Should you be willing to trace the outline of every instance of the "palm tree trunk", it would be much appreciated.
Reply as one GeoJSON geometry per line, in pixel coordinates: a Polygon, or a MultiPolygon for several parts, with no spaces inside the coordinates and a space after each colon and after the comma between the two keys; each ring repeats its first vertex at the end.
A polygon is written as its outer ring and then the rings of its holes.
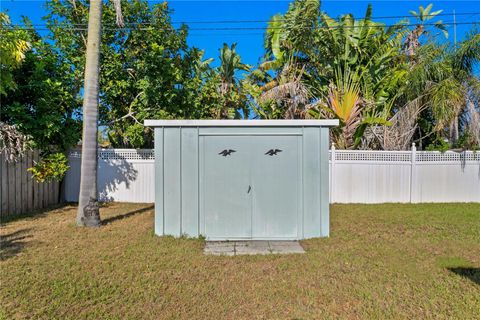
{"type": "Polygon", "coordinates": [[[453,141],[452,142],[456,144],[458,142],[459,138],[459,118],[458,114],[456,115],[455,116],[453,126],[454,126],[453,139],[453,141]]]}
{"type": "Polygon", "coordinates": [[[456,115],[452,121],[451,121],[449,129],[450,129],[449,134],[449,141],[452,145],[453,146],[456,144],[459,138],[458,118],[458,115],[456,115]]]}
{"type": "Polygon", "coordinates": [[[84,90],[83,111],[83,124],[82,147],[81,172],[79,202],[77,217],[77,225],[81,226],[96,227],[100,226],[100,218],[97,200],[97,132],[99,85],[99,64],[101,37],[101,28],[102,0],[90,0],[86,60],[84,90]]]}

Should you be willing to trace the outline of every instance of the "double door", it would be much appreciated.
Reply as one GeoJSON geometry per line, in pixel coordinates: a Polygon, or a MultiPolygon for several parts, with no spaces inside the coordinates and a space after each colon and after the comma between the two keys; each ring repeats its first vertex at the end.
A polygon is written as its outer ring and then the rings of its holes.
{"type": "Polygon", "coordinates": [[[202,232],[209,239],[294,239],[298,238],[300,195],[301,159],[300,136],[204,136],[200,173],[201,211],[201,224],[202,232]]]}

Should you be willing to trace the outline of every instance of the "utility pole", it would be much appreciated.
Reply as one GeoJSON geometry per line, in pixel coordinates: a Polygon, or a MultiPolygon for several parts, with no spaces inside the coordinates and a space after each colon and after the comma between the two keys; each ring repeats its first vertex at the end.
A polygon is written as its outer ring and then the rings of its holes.
{"type": "Polygon", "coordinates": [[[456,37],[456,19],[455,10],[453,10],[453,23],[454,27],[453,25],[454,29],[454,46],[456,47],[457,40],[456,37]]]}

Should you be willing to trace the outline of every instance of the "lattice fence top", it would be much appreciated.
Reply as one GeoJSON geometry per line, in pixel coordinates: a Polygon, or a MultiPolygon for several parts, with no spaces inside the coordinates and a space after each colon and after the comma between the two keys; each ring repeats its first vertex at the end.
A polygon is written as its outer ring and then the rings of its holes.
{"type": "MultiPolygon", "coordinates": [[[[106,160],[110,159],[131,160],[154,160],[154,149],[98,149],[98,158],[106,160]]],[[[69,154],[70,158],[81,158],[81,150],[73,150],[69,154]]]]}
{"type": "Polygon", "coordinates": [[[368,161],[391,162],[410,162],[412,154],[411,152],[395,151],[388,152],[382,151],[355,151],[335,150],[335,161],[368,161]]]}
{"type": "MultiPolygon", "coordinates": [[[[335,161],[358,161],[387,162],[411,162],[412,158],[412,151],[374,151],[352,150],[335,150],[335,161]]],[[[449,151],[444,153],[435,151],[416,151],[416,162],[458,162],[473,161],[480,162],[480,152],[474,152],[470,151],[462,152],[455,152],[449,151]]],[[[106,160],[110,159],[131,160],[154,160],[154,149],[98,149],[98,158],[106,160]]],[[[71,150],[68,156],[73,159],[77,158],[81,158],[81,150],[71,150]]],[[[332,160],[333,151],[329,152],[329,159],[332,160]]]]}
{"type": "Polygon", "coordinates": [[[442,153],[434,151],[417,151],[416,156],[416,162],[449,162],[456,161],[454,162],[463,161],[480,161],[480,152],[473,152],[469,151],[463,152],[453,152],[451,151],[442,153]]]}

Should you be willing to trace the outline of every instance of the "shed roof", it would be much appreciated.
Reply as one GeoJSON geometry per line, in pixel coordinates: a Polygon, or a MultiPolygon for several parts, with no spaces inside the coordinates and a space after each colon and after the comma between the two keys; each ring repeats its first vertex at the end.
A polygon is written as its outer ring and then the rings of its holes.
{"type": "Polygon", "coordinates": [[[297,119],[295,120],[144,120],[144,125],[151,127],[308,127],[324,127],[339,126],[339,119],[312,120],[303,120],[297,119]]]}

